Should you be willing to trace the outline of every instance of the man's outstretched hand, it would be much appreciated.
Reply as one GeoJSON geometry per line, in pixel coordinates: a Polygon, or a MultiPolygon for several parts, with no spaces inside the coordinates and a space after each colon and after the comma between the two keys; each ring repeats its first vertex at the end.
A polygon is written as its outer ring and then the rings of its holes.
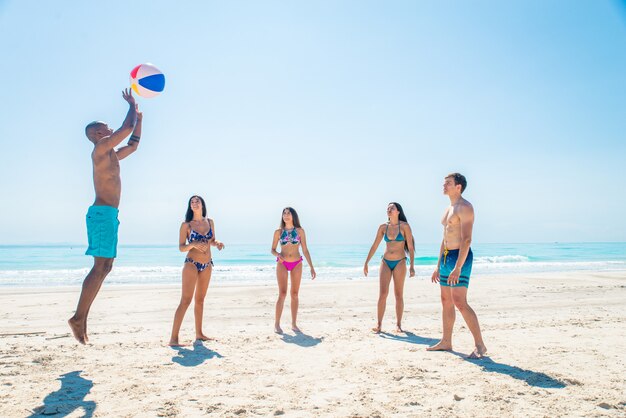
{"type": "Polygon", "coordinates": [[[130,106],[136,106],[135,99],[132,94],[132,90],[127,88],[128,89],[124,89],[122,93],[124,100],[128,102],[130,106]]]}

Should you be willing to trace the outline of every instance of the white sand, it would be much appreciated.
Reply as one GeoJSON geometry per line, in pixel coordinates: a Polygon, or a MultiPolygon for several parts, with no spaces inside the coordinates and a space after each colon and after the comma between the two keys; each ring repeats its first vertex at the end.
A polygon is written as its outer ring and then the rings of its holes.
{"type": "MultiPolygon", "coordinates": [[[[426,353],[425,348],[441,336],[439,287],[422,279],[406,281],[404,326],[411,334],[375,336],[368,331],[374,323],[378,284],[372,281],[327,284],[308,281],[302,285],[299,323],[306,336],[296,337],[290,330],[283,338],[272,333],[276,290],[273,286],[209,288],[205,310],[205,332],[219,340],[178,350],[167,347],[172,318],[180,296],[178,287],[113,287],[105,284],[91,311],[89,326],[91,345],[81,346],[70,336],[66,321],[73,312],[80,289],[0,289],[0,333],[44,332],[36,335],[0,336],[0,417],[27,416],[36,411],[63,416],[197,416],[203,414],[219,416],[275,416],[299,417],[320,416],[626,416],[626,308],[626,272],[587,272],[498,277],[472,277],[469,300],[478,315],[491,358],[472,362],[464,358],[472,349],[472,339],[459,314],[455,328],[454,353],[426,353]]],[[[189,308],[180,339],[190,342],[193,335],[193,311],[189,308]]],[[[384,328],[391,332],[395,319],[393,294],[389,296],[384,328]]],[[[283,329],[289,330],[288,300],[283,318],[283,329]]]]}

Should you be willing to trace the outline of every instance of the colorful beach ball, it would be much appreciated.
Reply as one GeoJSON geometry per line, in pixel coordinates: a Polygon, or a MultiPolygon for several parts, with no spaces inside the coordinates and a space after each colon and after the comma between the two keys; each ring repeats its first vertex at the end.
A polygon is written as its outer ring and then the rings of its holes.
{"type": "Polygon", "coordinates": [[[130,73],[130,81],[132,90],[141,97],[148,98],[152,98],[157,96],[164,90],[165,78],[162,72],[155,66],[149,63],[137,65],[130,73]]]}

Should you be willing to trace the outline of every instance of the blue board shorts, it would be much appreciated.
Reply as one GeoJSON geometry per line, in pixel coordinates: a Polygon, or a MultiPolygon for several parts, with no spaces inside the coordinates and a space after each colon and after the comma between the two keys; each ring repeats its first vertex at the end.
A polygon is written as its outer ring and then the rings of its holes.
{"type": "Polygon", "coordinates": [[[89,246],[85,254],[96,257],[109,258],[115,258],[117,253],[118,232],[119,222],[118,217],[119,209],[109,206],[90,206],[86,216],[86,221],[89,246]]]}
{"type": "Polygon", "coordinates": [[[455,267],[459,256],[459,249],[455,250],[448,250],[447,255],[442,255],[439,267],[440,281],[440,286],[451,287],[468,287],[473,263],[473,254],[470,248],[466,259],[461,269],[461,274],[457,285],[449,285],[447,282],[448,277],[455,267]]]}

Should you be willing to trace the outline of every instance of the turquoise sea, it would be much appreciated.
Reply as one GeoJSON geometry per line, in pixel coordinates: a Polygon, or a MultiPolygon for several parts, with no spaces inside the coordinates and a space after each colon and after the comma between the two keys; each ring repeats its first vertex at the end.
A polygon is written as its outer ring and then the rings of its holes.
{"type": "MultiPolygon", "coordinates": [[[[473,276],[495,274],[510,274],[562,271],[626,270],[626,243],[540,243],[536,244],[477,244],[473,246],[474,260],[473,276]]],[[[85,245],[39,245],[17,246],[1,245],[0,250],[0,287],[15,286],[37,287],[44,286],[79,285],[91,266],[92,258],[84,255],[85,245]]],[[[121,245],[118,249],[118,255],[112,272],[107,279],[107,284],[175,284],[180,282],[180,273],[184,255],[175,246],[155,245],[121,245]]],[[[269,246],[259,245],[232,245],[219,252],[214,249],[213,256],[215,265],[212,283],[219,285],[236,284],[275,283],[275,261],[269,251],[269,246]]],[[[362,269],[369,245],[322,245],[309,247],[319,281],[335,281],[363,279],[362,269]]],[[[418,278],[429,278],[437,259],[438,244],[417,244],[415,262],[418,278]]],[[[382,250],[370,262],[369,279],[376,279],[382,250]]]]}

